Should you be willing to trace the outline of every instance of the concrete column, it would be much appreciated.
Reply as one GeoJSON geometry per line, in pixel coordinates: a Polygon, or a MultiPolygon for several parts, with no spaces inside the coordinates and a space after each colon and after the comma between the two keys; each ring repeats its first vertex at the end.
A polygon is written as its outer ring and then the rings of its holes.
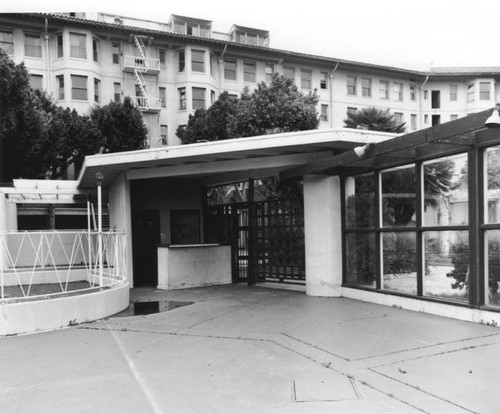
{"type": "Polygon", "coordinates": [[[306,275],[306,293],[311,296],[325,296],[334,297],[341,296],[342,272],[342,248],[340,178],[336,176],[312,175],[304,175],[304,199],[305,233],[306,275]]]}
{"type": "Polygon", "coordinates": [[[131,207],[130,184],[123,172],[109,185],[108,192],[109,209],[110,225],[111,229],[118,231],[125,231],[126,237],[127,265],[127,276],[130,286],[133,287],[133,273],[132,250],[132,230],[131,207]]]}

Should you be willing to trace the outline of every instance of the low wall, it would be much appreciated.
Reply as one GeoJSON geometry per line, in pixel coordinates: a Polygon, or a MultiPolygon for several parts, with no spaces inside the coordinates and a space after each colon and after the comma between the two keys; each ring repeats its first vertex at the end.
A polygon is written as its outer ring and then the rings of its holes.
{"type": "Polygon", "coordinates": [[[220,245],[200,244],[198,245],[174,245],[166,246],[161,244],[158,248],[158,288],[166,290],[197,287],[215,285],[230,284],[232,280],[231,273],[231,247],[226,245],[220,245]]]}
{"type": "Polygon", "coordinates": [[[58,329],[76,324],[98,320],[120,312],[129,306],[129,286],[127,282],[117,287],[96,292],[52,299],[33,301],[29,301],[7,304],[0,304],[0,336],[30,333],[58,329]]]}

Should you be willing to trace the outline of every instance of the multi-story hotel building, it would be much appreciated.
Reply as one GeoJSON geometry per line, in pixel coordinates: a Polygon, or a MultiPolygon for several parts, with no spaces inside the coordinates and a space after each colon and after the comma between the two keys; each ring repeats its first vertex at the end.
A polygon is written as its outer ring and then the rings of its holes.
{"type": "Polygon", "coordinates": [[[246,86],[251,89],[261,82],[268,82],[274,73],[279,73],[294,80],[299,89],[305,93],[316,90],[319,96],[318,111],[321,128],[341,128],[347,112],[370,106],[388,108],[397,120],[406,122],[408,132],[450,121],[494,106],[500,99],[500,67],[432,68],[428,71],[412,70],[305,54],[270,48],[269,31],[234,25],[228,34],[213,31],[211,21],[173,15],[168,22],[156,22],[100,13],[43,14],[39,13],[0,13],[0,46],[10,54],[16,63],[24,62],[30,74],[32,86],[47,90],[58,104],[86,114],[93,105],[102,105],[129,95],[141,110],[149,130],[148,147],[180,144],[175,132],[197,108],[208,108],[224,90],[238,96],[246,86]]]}

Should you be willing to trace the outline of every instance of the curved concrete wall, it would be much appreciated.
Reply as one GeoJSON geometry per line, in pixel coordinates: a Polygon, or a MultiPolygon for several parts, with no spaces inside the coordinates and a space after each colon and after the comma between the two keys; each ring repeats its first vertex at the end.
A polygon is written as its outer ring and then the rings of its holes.
{"type": "Polygon", "coordinates": [[[93,293],[46,300],[21,302],[10,304],[0,304],[0,336],[30,333],[58,329],[76,324],[98,320],[120,312],[129,306],[129,284],[125,282],[122,286],[93,293]]]}

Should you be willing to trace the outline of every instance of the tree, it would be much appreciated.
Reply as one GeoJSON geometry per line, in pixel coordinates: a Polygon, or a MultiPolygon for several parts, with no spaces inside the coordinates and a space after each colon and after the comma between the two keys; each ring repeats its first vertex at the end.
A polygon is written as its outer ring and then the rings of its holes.
{"type": "Polygon", "coordinates": [[[0,47],[0,182],[6,182],[18,177],[27,177],[35,175],[40,167],[39,160],[32,156],[37,155],[33,150],[35,142],[42,132],[43,128],[43,120],[37,110],[35,101],[29,83],[28,73],[23,64],[16,65],[4,50],[0,47]]]}
{"type": "Polygon", "coordinates": [[[227,92],[223,92],[215,103],[208,110],[200,109],[190,116],[186,128],[178,128],[177,133],[183,144],[193,143],[206,140],[210,141],[269,134],[269,133],[308,130],[317,128],[319,123],[316,107],[319,99],[315,92],[305,95],[301,93],[291,80],[275,74],[269,86],[263,82],[259,84],[256,90],[251,93],[246,88],[239,98],[233,98],[227,92]]]}
{"type": "Polygon", "coordinates": [[[347,117],[344,121],[344,123],[347,128],[372,130],[384,132],[399,133],[405,132],[405,123],[399,123],[394,120],[394,115],[389,112],[389,108],[385,110],[374,107],[369,107],[353,112],[348,112],[347,117]]]}
{"type": "Polygon", "coordinates": [[[183,144],[195,143],[201,141],[215,141],[229,139],[228,128],[228,119],[230,115],[234,114],[235,108],[235,98],[230,96],[225,90],[208,110],[203,109],[199,109],[195,111],[194,115],[189,115],[189,119],[186,127],[178,127],[177,134],[183,144]]]}
{"type": "Polygon", "coordinates": [[[297,87],[292,80],[276,74],[268,86],[264,81],[260,83],[255,91],[251,93],[246,88],[236,103],[235,113],[229,116],[228,130],[230,136],[235,138],[262,135],[279,132],[289,132],[316,129],[319,123],[318,115],[316,108],[319,98],[315,91],[304,95],[297,87]]]}
{"type": "Polygon", "coordinates": [[[91,111],[90,118],[95,124],[101,135],[103,151],[108,152],[117,152],[134,150],[144,148],[148,130],[144,123],[140,110],[134,106],[130,97],[125,97],[123,103],[117,102],[112,102],[102,107],[94,107],[91,111]]]}

